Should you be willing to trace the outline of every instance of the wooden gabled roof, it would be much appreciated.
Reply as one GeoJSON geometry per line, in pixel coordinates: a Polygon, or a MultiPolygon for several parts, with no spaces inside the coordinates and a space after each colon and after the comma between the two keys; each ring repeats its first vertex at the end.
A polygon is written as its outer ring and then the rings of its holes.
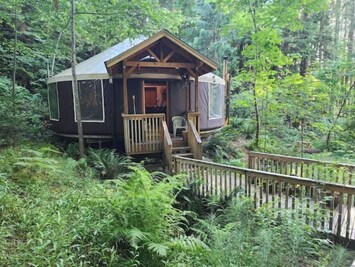
{"type": "Polygon", "coordinates": [[[106,67],[111,74],[118,71],[122,66],[122,62],[126,62],[126,66],[142,69],[147,68],[178,70],[179,69],[187,69],[190,73],[194,73],[199,76],[212,71],[218,68],[217,64],[188,45],[167,30],[162,30],[158,33],[105,62],[106,67]]]}

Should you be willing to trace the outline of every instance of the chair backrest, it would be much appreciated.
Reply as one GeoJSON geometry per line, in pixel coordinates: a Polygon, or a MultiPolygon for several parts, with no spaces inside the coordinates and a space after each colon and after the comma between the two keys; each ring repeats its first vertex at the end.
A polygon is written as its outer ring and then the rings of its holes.
{"type": "Polygon", "coordinates": [[[174,116],[173,118],[172,116],[172,121],[175,127],[181,127],[187,124],[186,123],[186,122],[184,117],[180,116],[174,116]]]}

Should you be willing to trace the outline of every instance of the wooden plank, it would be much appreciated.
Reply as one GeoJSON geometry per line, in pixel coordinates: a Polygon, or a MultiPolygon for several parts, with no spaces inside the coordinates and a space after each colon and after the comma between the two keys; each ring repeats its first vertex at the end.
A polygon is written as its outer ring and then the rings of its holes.
{"type": "Polygon", "coordinates": [[[128,114],[128,99],[127,86],[127,82],[126,69],[125,60],[123,63],[122,77],[123,85],[123,95],[124,113],[127,114],[128,114]]]}
{"type": "Polygon", "coordinates": [[[175,51],[174,50],[172,51],[161,61],[166,62],[174,55],[175,51]]]}
{"type": "Polygon", "coordinates": [[[352,200],[353,196],[352,194],[348,194],[347,199],[347,211],[346,228],[346,238],[349,240],[351,236],[351,218],[352,204],[352,200]]]}
{"type": "Polygon", "coordinates": [[[149,48],[147,50],[152,57],[153,55],[153,57],[157,62],[161,62],[160,58],[149,48]]]}
{"type": "Polygon", "coordinates": [[[341,163],[337,163],[326,161],[322,161],[304,158],[287,156],[275,154],[271,154],[259,152],[250,151],[249,150],[248,155],[254,157],[262,157],[270,159],[273,159],[278,161],[281,160],[289,162],[306,163],[310,164],[311,163],[324,164],[331,165],[335,167],[355,168],[355,165],[341,163]]]}
{"type": "Polygon", "coordinates": [[[153,68],[195,68],[196,66],[196,64],[191,63],[171,62],[155,62],[137,61],[126,61],[126,66],[129,66],[133,67],[134,66],[140,68],[144,67],[153,68]]]}
{"type": "Polygon", "coordinates": [[[198,112],[199,110],[199,92],[198,81],[198,77],[196,74],[195,79],[195,112],[198,112]]]}

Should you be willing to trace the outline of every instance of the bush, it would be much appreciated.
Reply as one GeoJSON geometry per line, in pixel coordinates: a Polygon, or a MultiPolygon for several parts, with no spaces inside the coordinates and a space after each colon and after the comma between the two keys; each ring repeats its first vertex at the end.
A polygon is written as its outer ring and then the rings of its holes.
{"type": "Polygon", "coordinates": [[[47,107],[39,94],[32,94],[26,89],[16,85],[16,99],[15,104],[11,101],[12,97],[12,84],[9,79],[0,76],[0,146],[20,141],[39,140],[43,141],[50,135],[49,131],[45,128],[44,116],[47,112],[47,107]],[[16,113],[12,113],[14,109],[16,113]]]}

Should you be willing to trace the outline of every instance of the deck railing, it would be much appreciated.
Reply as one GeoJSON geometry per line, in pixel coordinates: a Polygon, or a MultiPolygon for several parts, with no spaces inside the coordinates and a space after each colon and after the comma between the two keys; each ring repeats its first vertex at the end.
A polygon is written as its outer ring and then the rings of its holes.
{"type": "Polygon", "coordinates": [[[355,208],[354,204],[355,186],[332,183],[306,178],[301,178],[293,176],[230,166],[199,160],[185,158],[174,156],[175,173],[186,173],[188,181],[197,180],[193,189],[200,197],[217,196],[223,197],[228,195],[237,197],[244,195],[253,198],[255,207],[259,207],[267,203],[277,209],[280,208],[296,210],[298,215],[308,223],[319,230],[333,234],[338,237],[355,240],[355,208]]]}
{"type": "Polygon", "coordinates": [[[311,178],[323,181],[340,183],[346,185],[350,185],[355,184],[355,165],[334,163],[332,162],[321,161],[304,158],[300,158],[280,155],[255,152],[248,152],[248,168],[264,171],[294,176],[311,178]]]}
{"type": "Polygon", "coordinates": [[[166,121],[162,121],[163,133],[163,156],[164,164],[170,174],[172,171],[172,149],[173,145],[172,142],[166,121]]]}
{"type": "Polygon", "coordinates": [[[202,142],[199,134],[198,133],[192,120],[188,120],[187,124],[188,144],[195,159],[202,159],[202,142]]]}
{"type": "Polygon", "coordinates": [[[162,121],[165,121],[165,114],[122,114],[124,125],[124,134],[125,146],[126,154],[130,155],[135,154],[154,153],[158,153],[162,151],[163,135],[163,130],[162,121]]]}
{"type": "Polygon", "coordinates": [[[200,132],[200,114],[202,113],[198,112],[189,112],[187,115],[187,121],[190,121],[191,120],[195,126],[196,129],[199,134],[200,132]]]}

